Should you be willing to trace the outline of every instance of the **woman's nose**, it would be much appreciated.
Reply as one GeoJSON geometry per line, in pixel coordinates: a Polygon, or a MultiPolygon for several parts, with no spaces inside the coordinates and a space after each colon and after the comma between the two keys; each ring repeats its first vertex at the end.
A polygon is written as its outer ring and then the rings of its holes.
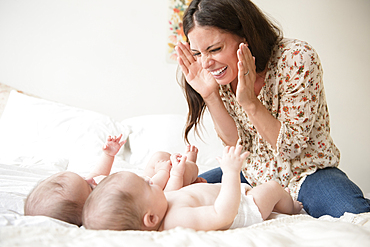
{"type": "Polygon", "coordinates": [[[202,61],[201,59],[202,64],[202,68],[204,69],[208,69],[213,63],[214,61],[211,56],[207,55],[202,55],[202,61]]]}

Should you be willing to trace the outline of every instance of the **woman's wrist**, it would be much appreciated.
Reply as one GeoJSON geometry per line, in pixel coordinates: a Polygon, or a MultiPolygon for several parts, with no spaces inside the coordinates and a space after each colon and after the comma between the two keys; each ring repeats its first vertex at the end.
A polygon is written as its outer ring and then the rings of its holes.
{"type": "Polygon", "coordinates": [[[252,101],[252,100],[247,103],[243,103],[239,104],[241,105],[243,109],[249,117],[252,117],[256,115],[258,110],[259,104],[263,104],[256,98],[256,100],[252,101]]]}
{"type": "Polygon", "coordinates": [[[218,89],[217,91],[211,93],[206,97],[202,96],[203,99],[207,106],[209,105],[207,104],[212,104],[219,101],[220,99],[221,101],[221,98],[219,94],[219,93],[218,89]]]}

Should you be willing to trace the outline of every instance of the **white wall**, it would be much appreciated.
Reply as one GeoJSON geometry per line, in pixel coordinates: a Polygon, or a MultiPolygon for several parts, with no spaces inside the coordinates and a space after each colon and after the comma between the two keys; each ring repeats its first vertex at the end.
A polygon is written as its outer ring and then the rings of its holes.
{"type": "MultiPolygon", "coordinates": [[[[175,79],[176,65],[167,63],[165,54],[167,50],[167,34],[168,0],[144,0],[136,1],[114,0],[0,0],[0,82],[44,98],[100,112],[121,120],[125,118],[146,114],[175,113],[186,114],[186,102],[175,79]]],[[[367,100],[370,89],[368,70],[370,58],[370,0],[255,0],[255,3],[272,16],[281,24],[286,37],[298,38],[310,42],[318,52],[323,63],[325,86],[331,117],[332,133],[334,140],[342,152],[341,168],[366,192],[370,192],[370,163],[368,155],[370,135],[369,122],[370,105],[367,100]]]]}
{"type": "Polygon", "coordinates": [[[120,120],[124,118],[142,114],[175,112],[186,113],[185,100],[175,79],[176,64],[167,64],[165,56],[167,37],[167,0],[156,1],[84,0],[0,0],[0,81],[42,97],[101,112],[120,120]]]}

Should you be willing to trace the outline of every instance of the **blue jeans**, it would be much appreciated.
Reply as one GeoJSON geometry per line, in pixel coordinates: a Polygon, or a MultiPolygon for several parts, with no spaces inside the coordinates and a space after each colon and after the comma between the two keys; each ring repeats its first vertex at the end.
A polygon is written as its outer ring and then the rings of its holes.
{"type": "MultiPolygon", "coordinates": [[[[314,174],[307,176],[300,189],[298,197],[298,201],[302,202],[306,212],[312,216],[317,218],[323,215],[330,215],[334,217],[340,217],[346,212],[350,212],[356,214],[366,212],[370,212],[370,200],[365,198],[359,187],[350,180],[344,172],[337,168],[326,168],[317,170],[314,174]]],[[[210,183],[221,183],[222,172],[220,168],[215,168],[198,176],[205,178],[210,183]]],[[[241,182],[248,183],[244,177],[241,172],[241,182]]]]}

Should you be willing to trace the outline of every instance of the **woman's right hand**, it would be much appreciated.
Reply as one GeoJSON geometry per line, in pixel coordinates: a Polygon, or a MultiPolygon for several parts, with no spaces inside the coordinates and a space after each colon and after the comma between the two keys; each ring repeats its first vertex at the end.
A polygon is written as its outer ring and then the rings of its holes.
{"type": "Polygon", "coordinates": [[[188,43],[182,44],[184,43],[179,42],[175,48],[178,56],[177,60],[187,81],[192,88],[201,95],[203,99],[205,99],[214,93],[218,94],[218,90],[219,86],[214,78],[210,72],[203,68],[201,64],[195,59],[190,49],[190,45],[188,43]]]}

